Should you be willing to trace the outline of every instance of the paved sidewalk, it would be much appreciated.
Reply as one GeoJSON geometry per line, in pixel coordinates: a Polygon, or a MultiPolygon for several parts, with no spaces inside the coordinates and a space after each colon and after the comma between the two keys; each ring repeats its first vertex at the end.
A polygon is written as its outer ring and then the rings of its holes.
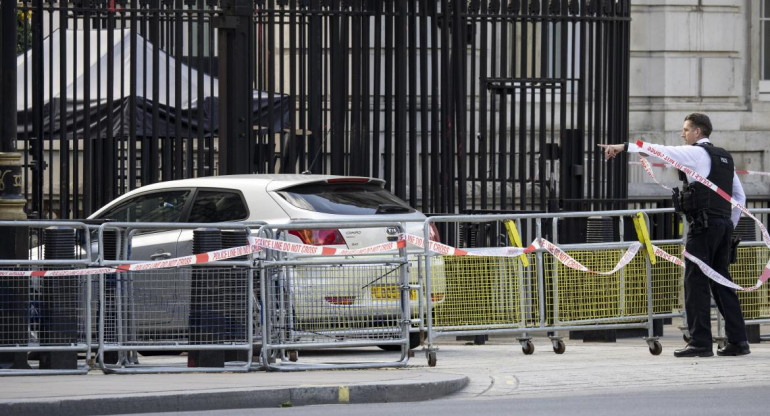
{"type": "MultiPolygon", "coordinates": [[[[770,386],[770,343],[752,344],[752,354],[744,357],[674,358],[673,350],[683,345],[681,334],[675,327],[667,326],[661,342],[664,349],[660,356],[651,355],[645,342],[639,338],[619,340],[615,343],[589,343],[565,339],[567,350],[559,356],[552,351],[550,339],[539,337],[533,339],[536,349],[533,355],[524,355],[513,337],[493,337],[484,346],[447,338],[438,339],[437,367],[428,367],[424,354],[418,350],[405,369],[323,370],[292,372],[215,373],[106,375],[96,370],[87,375],[47,376],[16,376],[0,377],[0,414],[47,415],[53,414],[57,416],[240,408],[337,403],[360,403],[429,400],[443,397],[481,399],[502,396],[538,397],[588,394],[600,391],[628,391],[717,385],[726,381],[770,386]]],[[[341,350],[337,356],[326,352],[300,354],[301,363],[337,360],[364,361],[385,353],[376,349],[341,350]]]]}
{"type": "Polygon", "coordinates": [[[242,373],[221,373],[104,375],[100,372],[84,375],[6,377],[0,380],[0,415],[76,415],[208,410],[216,409],[292,406],[337,403],[363,403],[434,399],[456,392],[467,384],[468,379],[461,375],[419,371],[378,369],[349,371],[311,371],[284,373],[264,372],[242,373]]]}

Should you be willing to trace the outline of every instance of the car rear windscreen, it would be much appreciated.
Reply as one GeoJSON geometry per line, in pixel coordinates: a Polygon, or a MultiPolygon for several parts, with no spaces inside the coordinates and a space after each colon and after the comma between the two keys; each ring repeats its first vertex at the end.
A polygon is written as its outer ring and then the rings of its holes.
{"type": "Polygon", "coordinates": [[[278,192],[286,201],[298,208],[323,213],[346,215],[398,214],[411,213],[416,211],[405,202],[381,187],[377,184],[359,183],[316,183],[288,188],[278,192]]]}

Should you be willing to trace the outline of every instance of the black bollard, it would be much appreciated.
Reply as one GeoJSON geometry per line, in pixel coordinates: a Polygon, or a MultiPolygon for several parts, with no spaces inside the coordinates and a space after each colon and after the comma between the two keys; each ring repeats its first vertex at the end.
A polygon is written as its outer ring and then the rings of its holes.
{"type": "MultiPolygon", "coordinates": [[[[78,336],[78,314],[79,276],[46,276],[41,279],[40,330],[39,338],[41,346],[68,346],[76,343],[78,336]]],[[[75,259],[76,236],[75,230],[70,228],[49,228],[44,230],[44,259],[51,260],[75,259]]],[[[77,351],[45,351],[40,354],[40,369],[77,369],[77,351]]]]}
{"type": "MultiPolygon", "coordinates": [[[[220,310],[221,298],[219,283],[219,276],[213,276],[211,271],[201,267],[194,267],[192,271],[190,291],[189,342],[193,344],[210,343],[215,344],[223,341],[220,337],[223,332],[223,317],[220,310]]],[[[208,228],[200,228],[193,231],[193,255],[221,249],[222,245],[222,237],[220,229],[208,228]]],[[[191,350],[188,354],[188,367],[224,367],[225,359],[225,350],[191,350]]]]}

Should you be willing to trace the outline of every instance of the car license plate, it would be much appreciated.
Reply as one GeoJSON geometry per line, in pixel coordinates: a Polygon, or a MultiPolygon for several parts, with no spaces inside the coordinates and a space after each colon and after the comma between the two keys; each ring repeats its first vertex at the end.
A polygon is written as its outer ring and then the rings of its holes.
{"type": "MultiPolygon", "coordinates": [[[[387,285],[385,286],[372,286],[371,289],[372,298],[380,300],[399,300],[401,291],[399,287],[395,285],[387,285]]],[[[417,300],[417,292],[414,288],[410,292],[410,300],[417,300]]]]}

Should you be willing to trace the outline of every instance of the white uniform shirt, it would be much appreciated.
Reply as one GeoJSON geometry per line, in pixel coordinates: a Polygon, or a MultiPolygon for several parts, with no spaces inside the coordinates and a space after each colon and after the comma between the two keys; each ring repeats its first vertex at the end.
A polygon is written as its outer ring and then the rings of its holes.
{"type": "MultiPolygon", "coordinates": [[[[697,172],[704,177],[709,177],[711,166],[711,159],[707,151],[700,146],[686,145],[673,146],[657,145],[654,146],[661,149],[660,150],[683,165],[697,172]]],[[[742,185],[736,173],[734,173],[731,194],[733,199],[745,207],[746,197],[742,185]]],[[[731,214],[731,219],[735,227],[741,215],[741,211],[737,207],[733,206],[731,214]]],[[[643,150],[634,143],[628,143],[628,152],[639,153],[643,153],[643,150]]],[[[710,143],[709,138],[702,138],[696,143],[710,143]]],[[[692,183],[695,180],[691,177],[687,176],[688,183],[692,183]]],[[[651,158],[658,159],[657,157],[649,155],[651,158]]]]}

